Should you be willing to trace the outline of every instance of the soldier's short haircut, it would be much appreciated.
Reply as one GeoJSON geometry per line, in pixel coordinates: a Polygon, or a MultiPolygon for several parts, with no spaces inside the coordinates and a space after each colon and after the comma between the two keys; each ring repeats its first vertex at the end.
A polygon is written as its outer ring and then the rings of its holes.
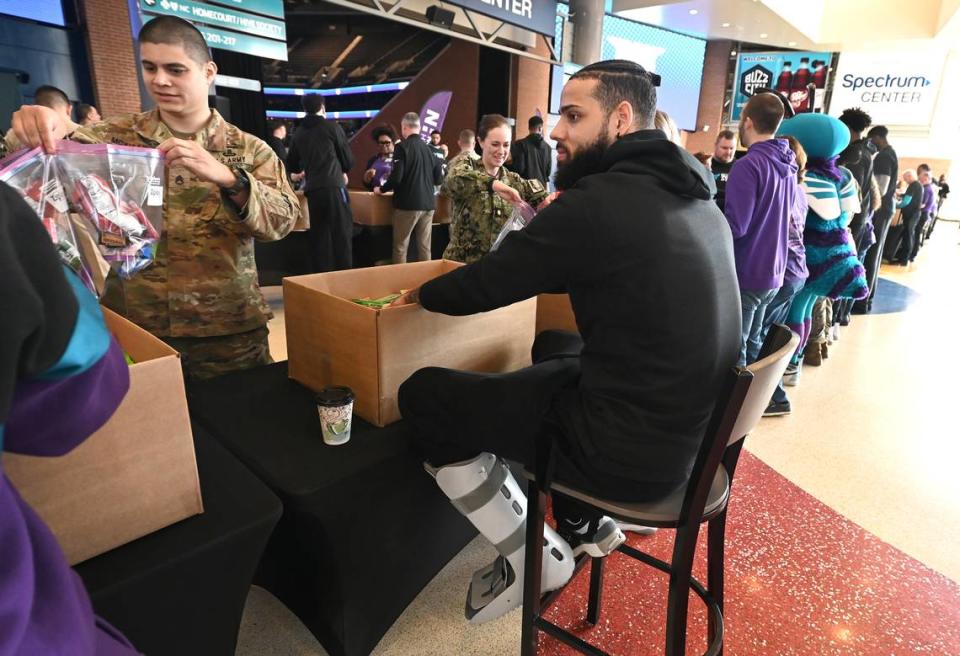
{"type": "Polygon", "coordinates": [[[408,112],[403,116],[402,120],[402,124],[409,129],[420,128],[420,119],[419,115],[414,112],[408,112]]]}
{"type": "Polygon", "coordinates": [[[162,16],[151,19],[141,30],[138,39],[139,44],[148,43],[181,46],[189,57],[199,64],[203,65],[213,60],[204,38],[200,31],[186,20],[173,16],[162,16]]]}
{"type": "Polygon", "coordinates": [[[307,115],[311,115],[316,114],[325,109],[325,102],[323,96],[316,94],[310,94],[302,96],[302,106],[307,115]]]}
{"type": "Polygon", "coordinates": [[[465,129],[460,132],[458,139],[458,143],[463,144],[473,144],[476,136],[473,130],[465,129]]]}
{"type": "Polygon", "coordinates": [[[65,92],[58,88],[50,85],[41,85],[36,90],[34,96],[34,101],[36,105],[41,105],[53,109],[57,109],[69,106],[71,102],[65,92]]]}
{"type": "Polygon", "coordinates": [[[725,130],[720,131],[717,138],[715,143],[717,143],[721,140],[732,140],[736,139],[736,134],[731,130],[725,130]]]}
{"type": "Polygon", "coordinates": [[[94,106],[84,103],[80,103],[77,107],[77,117],[79,122],[83,123],[94,109],[94,106]]]}
{"type": "Polygon", "coordinates": [[[481,141],[485,140],[489,132],[492,130],[503,126],[510,127],[509,121],[503,116],[499,114],[489,114],[483,116],[479,124],[477,133],[478,137],[481,141]]]}
{"type": "Polygon", "coordinates": [[[632,106],[635,117],[635,124],[642,129],[652,127],[654,120],[657,101],[656,87],[660,82],[659,76],[649,72],[637,63],[625,60],[606,60],[586,66],[571,76],[570,80],[596,80],[597,84],[593,94],[607,115],[611,114],[621,102],[627,102],[632,106]]]}
{"type": "Polygon", "coordinates": [[[742,112],[742,118],[750,118],[758,134],[767,135],[776,133],[785,115],[783,103],[778,95],[767,93],[759,93],[749,99],[742,112]]]}

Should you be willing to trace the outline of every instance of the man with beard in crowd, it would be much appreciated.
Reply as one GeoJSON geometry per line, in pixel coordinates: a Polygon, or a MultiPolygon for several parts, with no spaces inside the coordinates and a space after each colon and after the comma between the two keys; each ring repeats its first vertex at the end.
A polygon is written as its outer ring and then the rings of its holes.
{"type": "MultiPolygon", "coordinates": [[[[480,594],[468,596],[467,615],[475,624],[498,616],[521,604],[524,545],[508,536],[523,536],[526,503],[522,490],[501,461],[502,457],[533,465],[536,440],[552,445],[557,479],[606,498],[632,502],[664,498],[687,482],[724,374],[736,363],[740,338],[740,309],[731,233],[714,201],[713,175],[691,155],[653,128],[658,78],[633,62],[614,60],[588,65],[572,76],[562,92],[560,122],[550,136],[558,143],[557,187],[565,191],[526,228],[508,235],[498,250],[407,293],[399,304],[419,302],[426,310],[461,316],[493,310],[547,292],[567,291],[583,339],[571,333],[544,332],[533,343],[533,366],[515,372],[493,375],[429,368],[417,372],[399,388],[399,407],[439,486],[485,537],[495,543],[501,557],[473,578],[500,593],[477,604],[480,594]]],[[[608,554],[625,539],[613,521],[554,494],[554,512],[559,530],[545,530],[543,590],[561,588],[572,574],[573,554],[586,553],[599,557],[608,554]]]]}

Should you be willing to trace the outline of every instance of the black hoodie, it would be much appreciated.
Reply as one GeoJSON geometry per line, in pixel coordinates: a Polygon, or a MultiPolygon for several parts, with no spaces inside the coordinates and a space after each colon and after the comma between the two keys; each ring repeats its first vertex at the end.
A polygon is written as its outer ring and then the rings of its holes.
{"type": "Polygon", "coordinates": [[[531,180],[535,179],[540,181],[546,189],[552,170],[552,150],[539,133],[532,133],[526,137],[515,142],[511,148],[511,161],[509,168],[525,179],[531,180]]]}
{"type": "Polygon", "coordinates": [[[318,115],[310,115],[305,117],[293,136],[287,160],[288,169],[291,173],[306,172],[305,193],[318,189],[331,189],[345,187],[343,175],[353,167],[353,156],[343,129],[335,122],[318,115]]]}
{"type": "Polygon", "coordinates": [[[606,487],[597,491],[627,499],[636,494],[630,482],[655,483],[663,490],[681,485],[687,479],[724,373],[736,364],[740,340],[741,313],[730,229],[713,200],[715,189],[711,173],[691,155],[666,139],[661,131],[647,130],[628,135],[611,146],[603,159],[603,172],[585,177],[551,204],[525,229],[508,236],[497,251],[422,286],[419,301],[428,310],[457,316],[484,312],[547,292],[568,291],[584,342],[579,387],[553,406],[559,422],[575,445],[585,473],[606,487]]]}

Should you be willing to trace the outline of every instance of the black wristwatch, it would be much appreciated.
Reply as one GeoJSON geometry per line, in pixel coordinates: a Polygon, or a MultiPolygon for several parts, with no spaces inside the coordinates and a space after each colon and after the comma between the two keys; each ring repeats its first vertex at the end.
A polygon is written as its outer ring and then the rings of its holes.
{"type": "Polygon", "coordinates": [[[238,167],[231,167],[231,171],[235,174],[236,181],[231,187],[221,187],[224,193],[230,196],[235,196],[245,191],[249,191],[251,185],[246,172],[242,169],[238,167]]]}

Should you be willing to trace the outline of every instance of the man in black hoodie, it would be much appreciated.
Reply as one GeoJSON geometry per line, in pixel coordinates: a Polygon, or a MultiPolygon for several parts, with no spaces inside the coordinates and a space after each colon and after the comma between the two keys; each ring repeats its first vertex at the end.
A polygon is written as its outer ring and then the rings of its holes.
{"type": "Polygon", "coordinates": [[[532,116],[528,121],[529,136],[515,141],[511,149],[511,163],[507,166],[523,178],[530,180],[535,179],[540,181],[546,189],[552,170],[552,152],[550,147],[543,138],[543,119],[538,116],[532,116]]]}
{"type": "Polygon", "coordinates": [[[305,95],[302,101],[306,116],[293,136],[287,160],[288,170],[293,173],[305,173],[305,190],[311,218],[309,232],[314,268],[314,272],[325,272],[352,268],[352,240],[353,218],[346,190],[347,173],[353,165],[353,156],[343,129],[335,122],[325,119],[325,103],[321,95],[305,95]]]}
{"type": "MultiPolygon", "coordinates": [[[[617,60],[588,65],[572,76],[562,92],[561,120],[551,136],[557,143],[559,197],[524,229],[510,234],[496,252],[429,282],[400,299],[402,303],[417,302],[430,311],[460,316],[492,310],[547,292],[568,292],[582,337],[561,333],[541,333],[533,347],[534,366],[509,374],[489,375],[430,368],[415,373],[399,390],[400,408],[442,489],[488,539],[492,539],[506,562],[481,574],[517,576],[515,542],[507,538],[523,528],[524,494],[491,454],[532,464],[537,436],[548,437],[556,458],[556,478],[608,498],[640,501],[664,497],[687,482],[724,374],[737,363],[741,316],[731,231],[714,201],[713,175],[691,155],[653,128],[658,78],[632,62],[617,60]],[[649,321],[650,307],[656,307],[659,321],[649,321]]],[[[588,517],[581,508],[554,494],[554,510],[564,542],[577,551],[604,556],[624,538],[611,520],[588,517]]],[[[552,552],[557,535],[547,530],[544,554],[544,586],[560,587],[560,565],[552,552]]],[[[479,621],[494,616],[469,598],[467,612],[479,621]]],[[[495,600],[518,591],[510,584],[495,600]]]]}

